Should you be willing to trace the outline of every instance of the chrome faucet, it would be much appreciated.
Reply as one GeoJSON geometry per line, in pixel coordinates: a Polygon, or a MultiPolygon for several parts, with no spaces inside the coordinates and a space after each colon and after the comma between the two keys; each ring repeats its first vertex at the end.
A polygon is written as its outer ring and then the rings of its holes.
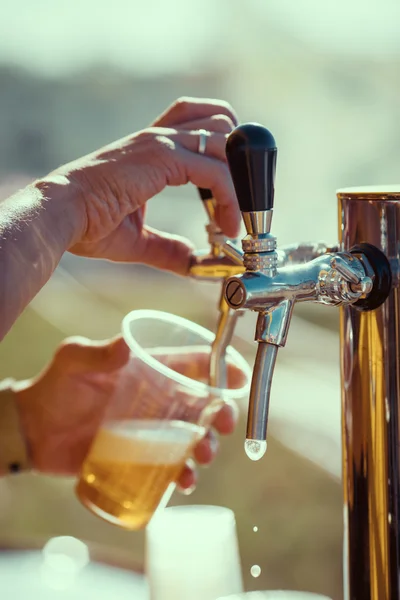
{"type": "MultiPolygon", "coordinates": [[[[208,218],[207,229],[209,248],[196,251],[193,255],[189,270],[189,276],[197,280],[218,282],[221,286],[221,292],[218,307],[218,315],[215,338],[211,346],[209,384],[213,387],[226,387],[227,383],[226,360],[226,351],[232,340],[237,320],[243,312],[230,306],[226,300],[224,292],[225,283],[229,277],[239,274],[244,273],[243,252],[236,247],[235,240],[228,239],[222,232],[215,220],[216,202],[210,189],[197,188],[208,218]]],[[[326,251],[326,245],[322,242],[309,244],[285,246],[277,252],[277,264],[281,266],[306,262],[312,256],[320,255],[326,251]]]]}
{"type": "Polygon", "coordinates": [[[226,303],[234,310],[253,310],[258,314],[255,337],[258,347],[254,367],[249,403],[245,448],[248,455],[255,460],[262,457],[266,449],[267,427],[271,385],[278,349],[285,345],[295,304],[299,302],[312,302],[341,307],[342,435],[343,445],[344,523],[344,594],[346,600],[400,600],[400,464],[399,460],[400,426],[400,302],[398,293],[400,244],[400,190],[344,190],[339,193],[339,245],[329,247],[322,243],[297,245],[279,251],[275,238],[271,233],[277,148],[272,134],[261,125],[249,123],[238,127],[228,136],[226,155],[247,234],[242,241],[242,251],[236,248],[232,252],[242,256],[244,271],[226,279],[224,289],[226,303]]]}

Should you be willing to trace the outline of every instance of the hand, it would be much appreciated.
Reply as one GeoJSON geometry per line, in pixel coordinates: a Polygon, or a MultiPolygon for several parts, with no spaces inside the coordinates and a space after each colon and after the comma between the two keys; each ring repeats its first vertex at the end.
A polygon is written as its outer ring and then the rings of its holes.
{"type": "MultiPolygon", "coordinates": [[[[49,366],[34,381],[17,383],[16,394],[23,431],[28,442],[33,468],[43,473],[66,475],[75,475],[79,470],[100,425],[116,384],[118,372],[129,360],[129,349],[121,337],[110,341],[95,342],[82,338],[70,338],[60,346],[49,366]]],[[[168,357],[168,365],[183,373],[189,373],[192,378],[206,377],[208,365],[206,353],[195,363],[184,354],[172,359],[168,357]]],[[[206,437],[200,441],[194,451],[194,457],[199,464],[208,464],[213,460],[218,448],[218,441],[214,431],[210,430],[206,437]]],[[[227,403],[216,415],[213,423],[215,430],[222,434],[228,434],[233,431],[237,416],[236,406],[227,403]]],[[[182,490],[192,490],[197,480],[194,465],[191,460],[181,473],[179,484],[182,490]]],[[[242,372],[230,366],[228,373],[231,385],[238,387],[241,383],[242,372]]]]}
{"type": "Polygon", "coordinates": [[[197,186],[211,189],[217,202],[216,220],[226,235],[233,237],[239,233],[240,215],[225,155],[225,145],[227,136],[237,123],[237,118],[232,108],[225,102],[214,100],[182,98],[169,107],[150,127],[120,140],[57,170],[35,184],[51,199],[55,189],[66,187],[72,191],[68,196],[79,200],[74,203],[82,208],[81,229],[69,251],[78,255],[109,259],[114,261],[137,262],[183,274],[187,273],[193,248],[187,240],[152,229],[144,224],[146,202],[168,186],[179,186],[191,182],[197,186]],[[199,129],[205,129],[208,133],[205,155],[198,154],[199,129]]]}

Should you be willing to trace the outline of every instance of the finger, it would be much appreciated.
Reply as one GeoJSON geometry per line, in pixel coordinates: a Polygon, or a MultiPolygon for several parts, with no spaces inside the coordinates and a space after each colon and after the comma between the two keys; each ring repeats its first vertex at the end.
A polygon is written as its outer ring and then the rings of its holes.
{"type": "MultiPolygon", "coordinates": [[[[215,220],[227,237],[236,237],[240,231],[241,216],[231,176],[225,160],[225,147],[226,135],[211,132],[207,140],[205,155],[198,154],[199,140],[199,132],[188,132],[156,127],[143,131],[126,140],[128,145],[143,142],[150,144],[153,152],[158,153],[162,175],[162,179],[157,186],[157,191],[161,191],[165,186],[181,186],[190,182],[200,188],[210,189],[216,201],[215,220]],[[221,159],[216,160],[214,156],[221,159]]],[[[128,179],[136,172],[132,170],[128,153],[128,159],[125,164],[127,170],[126,175],[128,179]]],[[[140,204],[135,209],[145,204],[149,197],[144,195],[140,200],[140,204]]],[[[107,153],[103,153],[103,157],[107,158],[107,153]]]]}
{"type": "Polygon", "coordinates": [[[179,125],[179,130],[184,130],[197,131],[201,129],[212,132],[216,132],[224,134],[228,134],[234,129],[235,125],[231,118],[229,116],[221,114],[213,115],[209,117],[186,122],[179,125]]]}
{"type": "Polygon", "coordinates": [[[228,116],[236,126],[239,122],[237,114],[228,102],[221,100],[202,98],[182,97],[175,102],[162,113],[155,121],[153,125],[165,127],[176,127],[188,121],[207,118],[217,114],[222,114],[228,116]]]}
{"type": "Polygon", "coordinates": [[[196,486],[198,477],[195,466],[194,461],[190,459],[188,459],[181,473],[177,483],[178,490],[187,495],[191,494],[194,490],[196,486]]]}
{"type": "Polygon", "coordinates": [[[232,362],[228,362],[232,359],[228,359],[227,366],[227,381],[229,389],[239,389],[245,387],[249,380],[249,375],[240,368],[232,362]]]}
{"type": "Polygon", "coordinates": [[[163,232],[147,226],[146,225],[143,229],[141,238],[132,250],[136,262],[140,262],[149,266],[164,270],[170,271],[180,275],[186,275],[189,269],[190,263],[194,248],[190,242],[184,238],[163,232]]]}
{"type": "Polygon", "coordinates": [[[200,440],[194,449],[193,455],[198,464],[203,465],[207,465],[212,462],[216,455],[219,447],[219,443],[216,435],[211,429],[204,438],[200,440]]]}
{"type": "Polygon", "coordinates": [[[218,412],[214,418],[213,427],[222,435],[230,435],[234,430],[237,424],[239,416],[239,410],[236,404],[232,401],[227,401],[224,405],[218,412]]]}
{"type": "Polygon", "coordinates": [[[238,204],[230,173],[227,164],[209,157],[192,152],[182,147],[180,158],[181,169],[184,168],[184,173],[170,173],[167,181],[167,185],[180,185],[189,181],[198,187],[211,190],[216,201],[216,211],[215,215],[216,221],[225,235],[232,238],[238,236],[240,229],[241,218],[238,204]]]}
{"type": "Polygon", "coordinates": [[[66,339],[59,347],[55,354],[54,361],[54,366],[62,368],[64,372],[68,368],[76,372],[91,371],[110,372],[120,368],[128,362],[130,355],[130,350],[121,336],[115,338],[110,340],[95,341],[79,336],[75,336],[66,339]]]}

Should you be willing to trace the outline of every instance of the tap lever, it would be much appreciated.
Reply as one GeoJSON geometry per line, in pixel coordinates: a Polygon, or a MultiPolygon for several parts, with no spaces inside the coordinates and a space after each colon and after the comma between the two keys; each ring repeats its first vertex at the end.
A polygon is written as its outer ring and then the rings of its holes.
{"type": "Polygon", "coordinates": [[[198,190],[200,196],[203,201],[205,201],[213,199],[213,194],[211,190],[210,189],[202,188],[199,187],[198,190]]]}
{"type": "MultiPolygon", "coordinates": [[[[277,150],[274,138],[266,128],[256,123],[249,123],[236,127],[229,136],[226,145],[226,154],[240,209],[242,213],[248,213],[272,211],[274,200],[274,188],[277,150]]],[[[256,233],[268,233],[270,229],[262,231],[256,233]]],[[[264,221],[263,226],[270,225],[264,221]]]]}
{"type": "Polygon", "coordinates": [[[202,188],[198,188],[198,190],[200,197],[203,202],[204,207],[206,211],[209,221],[209,226],[212,226],[213,231],[221,233],[220,229],[217,225],[215,221],[215,217],[216,203],[212,192],[210,189],[202,188]]]}
{"type": "Polygon", "coordinates": [[[242,247],[244,252],[243,261],[245,270],[255,272],[260,271],[272,276],[276,273],[276,269],[278,258],[276,251],[276,239],[270,233],[274,199],[274,190],[277,150],[274,138],[270,132],[262,126],[254,123],[249,123],[237,127],[228,138],[226,146],[226,154],[239,205],[248,235],[242,241],[242,247]]]}
{"type": "MultiPolygon", "coordinates": [[[[210,189],[197,188],[210,222],[206,227],[210,248],[206,253],[202,252],[196,253],[193,257],[190,272],[191,276],[204,280],[224,282],[226,278],[244,270],[242,256],[240,252],[225,236],[215,220],[216,202],[210,189]],[[228,250],[226,252],[224,246],[227,245],[228,250]]],[[[226,302],[222,291],[219,306],[219,315],[214,342],[211,347],[209,379],[209,384],[213,387],[225,388],[227,384],[226,361],[226,352],[232,338],[236,322],[241,313],[230,308],[226,302]]]]}
{"type": "Polygon", "coordinates": [[[216,207],[216,201],[211,190],[204,188],[197,188],[207,214],[209,222],[206,228],[208,235],[208,241],[210,245],[211,253],[214,257],[222,257],[221,247],[225,243],[226,238],[215,219],[216,207]]]}
{"type": "Polygon", "coordinates": [[[219,307],[219,317],[216,330],[215,338],[211,346],[210,363],[209,382],[210,386],[218,388],[226,388],[228,383],[227,378],[226,355],[227,349],[231,343],[237,320],[242,312],[231,309],[226,302],[222,290],[219,307]]]}
{"type": "Polygon", "coordinates": [[[231,259],[233,263],[243,268],[243,252],[238,248],[235,245],[231,240],[227,240],[222,247],[222,251],[227,257],[231,259]]]}

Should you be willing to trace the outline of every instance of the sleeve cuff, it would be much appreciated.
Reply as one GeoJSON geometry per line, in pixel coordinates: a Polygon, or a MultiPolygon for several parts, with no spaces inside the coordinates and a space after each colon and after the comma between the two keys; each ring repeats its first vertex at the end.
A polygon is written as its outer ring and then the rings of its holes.
{"type": "Polygon", "coordinates": [[[14,379],[8,379],[0,382],[0,475],[13,474],[22,472],[30,469],[30,463],[26,444],[21,429],[18,408],[15,399],[15,393],[13,390],[14,379]]]}

